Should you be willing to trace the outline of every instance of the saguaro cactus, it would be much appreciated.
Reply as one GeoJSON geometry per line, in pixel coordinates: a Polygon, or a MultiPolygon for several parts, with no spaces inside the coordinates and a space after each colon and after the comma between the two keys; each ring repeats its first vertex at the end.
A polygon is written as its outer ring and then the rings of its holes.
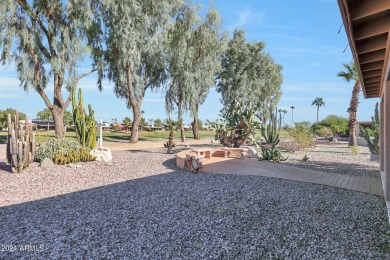
{"type": "Polygon", "coordinates": [[[30,125],[28,120],[28,116],[26,114],[24,130],[19,123],[19,115],[18,110],[14,118],[14,122],[12,122],[10,113],[8,116],[8,130],[6,151],[7,159],[8,163],[11,164],[11,168],[14,173],[18,172],[19,173],[31,163],[34,159],[36,147],[35,144],[35,133],[32,129],[32,125],[30,125]]]}
{"type": "Polygon", "coordinates": [[[79,89],[78,98],[78,104],[76,103],[76,99],[75,87],[72,88],[72,99],[73,119],[75,127],[77,140],[82,146],[94,149],[96,145],[96,122],[94,118],[94,111],[90,105],[88,105],[89,115],[86,114],[83,105],[83,100],[82,91],[83,90],[79,89]]]}

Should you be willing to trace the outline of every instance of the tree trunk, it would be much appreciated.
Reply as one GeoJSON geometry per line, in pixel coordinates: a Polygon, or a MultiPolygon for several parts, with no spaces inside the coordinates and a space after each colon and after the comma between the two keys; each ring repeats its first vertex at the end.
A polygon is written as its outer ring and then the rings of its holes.
{"type": "Polygon", "coordinates": [[[293,108],[292,110],[292,114],[291,125],[291,129],[293,126],[293,108]]]}
{"type": "Polygon", "coordinates": [[[356,122],[355,120],[355,124],[350,125],[349,129],[349,133],[348,144],[350,146],[357,146],[356,133],[356,122]]]}
{"type": "Polygon", "coordinates": [[[180,129],[181,137],[181,141],[184,142],[186,141],[185,133],[184,128],[182,116],[182,111],[181,107],[178,107],[178,122],[180,129]]]}
{"type": "Polygon", "coordinates": [[[192,123],[192,129],[194,137],[195,140],[199,140],[200,139],[199,132],[198,117],[196,116],[194,116],[194,121],[192,123]]]}
{"type": "Polygon", "coordinates": [[[133,119],[131,135],[130,143],[137,143],[138,141],[138,128],[140,124],[141,118],[141,109],[140,105],[138,106],[136,106],[132,107],[133,115],[133,119]]]}
{"type": "Polygon", "coordinates": [[[319,110],[319,106],[317,106],[317,124],[318,126],[318,122],[319,110]]]}
{"type": "Polygon", "coordinates": [[[62,139],[65,137],[64,124],[64,114],[65,110],[66,109],[55,106],[54,107],[52,110],[52,113],[55,126],[55,135],[57,139],[62,139]]]}
{"type": "Polygon", "coordinates": [[[348,145],[351,146],[355,146],[357,145],[356,136],[356,117],[359,100],[359,96],[361,87],[360,85],[360,81],[356,81],[356,82],[353,89],[350,104],[350,108],[348,109],[349,115],[349,141],[348,145]]]}

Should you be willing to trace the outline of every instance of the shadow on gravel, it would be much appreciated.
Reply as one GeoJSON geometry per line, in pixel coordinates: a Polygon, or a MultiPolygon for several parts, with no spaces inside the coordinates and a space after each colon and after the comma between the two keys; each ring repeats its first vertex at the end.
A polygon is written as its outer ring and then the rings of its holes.
{"type": "Polygon", "coordinates": [[[11,165],[8,164],[4,162],[0,162],[0,170],[7,171],[7,172],[11,172],[11,165]]]}
{"type": "Polygon", "coordinates": [[[309,161],[305,162],[297,160],[295,164],[288,161],[280,162],[286,165],[302,168],[331,173],[340,174],[345,174],[357,176],[364,176],[376,178],[381,178],[379,168],[371,167],[363,164],[345,163],[329,162],[315,161],[311,161],[309,158],[309,161]],[[359,169],[359,172],[354,171],[359,169]]]}
{"type": "Polygon", "coordinates": [[[384,200],[377,197],[318,185],[254,176],[190,174],[180,171],[168,173],[44,199],[0,208],[0,240],[3,245],[13,245],[13,250],[3,251],[0,258],[51,259],[55,258],[86,259],[118,258],[137,259],[211,259],[251,259],[288,258],[307,259],[320,258],[327,259],[342,258],[353,259],[362,258],[390,259],[389,239],[390,233],[384,200]],[[30,248],[29,252],[25,251],[24,246],[30,248]]]}

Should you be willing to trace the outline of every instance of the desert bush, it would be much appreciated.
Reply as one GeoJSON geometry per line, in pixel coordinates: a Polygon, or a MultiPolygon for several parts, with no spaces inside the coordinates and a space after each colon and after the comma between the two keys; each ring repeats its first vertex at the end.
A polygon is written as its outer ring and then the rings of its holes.
{"type": "Polygon", "coordinates": [[[331,129],[327,127],[323,127],[322,129],[315,131],[315,134],[320,137],[325,137],[334,135],[333,134],[333,133],[331,129]]]}
{"type": "Polygon", "coordinates": [[[112,128],[113,131],[117,132],[121,131],[121,127],[117,125],[114,125],[112,128]]]}
{"type": "MultiPolygon", "coordinates": [[[[40,162],[45,158],[49,158],[55,161],[57,157],[57,161],[61,157],[75,157],[75,160],[72,160],[72,162],[77,162],[77,158],[79,158],[78,162],[79,161],[86,161],[95,160],[94,156],[89,157],[85,154],[87,153],[89,154],[90,149],[82,146],[78,142],[71,141],[64,139],[51,139],[44,143],[37,149],[35,157],[35,161],[40,162]]],[[[68,161],[66,158],[61,161],[68,161]]],[[[71,161],[71,159],[68,160],[71,161]]]]}
{"type": "Polygon", "coordinates": [[[335,115],[329,115],[324,119],[319,122],[318,125],[330,128],[334,134],[340,134],[345,135],[349,133],[349,126],[348,128],[349,119],[347,118],[335,115]]]}
{"type": "Polygon", "coordinates": [[[312,124],[308,121],[304,121],[300,122],[294,122],[295,127],[293,128],[291,129],[295,129],[294,128],[297,129],[303,128],[304,129],[308,129],[310,128],[312,124]]]}
{"type": "Polygon", "coordinates": [[[290,129],[288,136],[293,139],[296,146],[302,149],[306,152],[307,152],[307,148],[311,147],[313,144],[313,137],[314,139],[313,133],[310,128],[299,127],[295,127],[295,128],[290,129]]]}

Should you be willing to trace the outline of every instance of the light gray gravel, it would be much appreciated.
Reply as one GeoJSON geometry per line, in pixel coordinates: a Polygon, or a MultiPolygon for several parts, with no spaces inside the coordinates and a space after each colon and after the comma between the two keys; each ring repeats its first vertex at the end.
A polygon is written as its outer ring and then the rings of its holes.
{"type": "MultiPolygon", "coordinates": [[[[89,176],[95,184],[94,176],[106,176],[105,186],[8,206],[0,207],[0,244],[17,246],[14,252],[0,252],[0,259],[50,259],[62,257],[66,259],[252,259],[390,259],[390,230],[383,198],[366,194],[318,185],[264,177],[209,174],[192,174],[176,169],[173,155],[162,154],[165,149],[154,149],[147,152],[143,151],[127,152],[113,152],[115,163],[112,167],[97,166],[93,163],[84,164],[82,168],[58,168],[59,173],[51,173],[32,166],[18,177],[19,184],[25,184],[15,189],[30,189],[28,181],[34,184],[36,179],[47,183],[41,183],[41,189],[50,189],[55,192],[62,187],[61,193],[75,185],[68,176],[81,179],[79,189],[88,182],[84,179],[89,176]],[[44,250],[39,252],[20,252],[20,245],[34,245],[44,250]],[[59,184],[53,185],[54,179],[59,184]],[[45,179],[43,175],[52,176],[45,179]]],[[[7,185],[2,184],[2,191],[8,189],[7,185]]],[[[8,177],[1,175],[2,181],[8,177]]]]}
{"type": "Polygon", "coordinates": [[[347,144],[329,145],[323,145],[319,144],[314,148],[310,148],[307,154],[309,158],[308,162],[303,162],[304,152],[302,151],[298,151],[293,154],[284,153],[284,156],[288,156],[287,161],[281,163],[289,165],[313,170],[322,171],[339,174],[345,174],[359,176],[365,176],[369,177],[380,178],[379,165],[379,160],[377,159],[372,160],[368,147],[359,146],[360,152],[357,154],[352,153],[351,148],[347,148],[347,144]]]}

